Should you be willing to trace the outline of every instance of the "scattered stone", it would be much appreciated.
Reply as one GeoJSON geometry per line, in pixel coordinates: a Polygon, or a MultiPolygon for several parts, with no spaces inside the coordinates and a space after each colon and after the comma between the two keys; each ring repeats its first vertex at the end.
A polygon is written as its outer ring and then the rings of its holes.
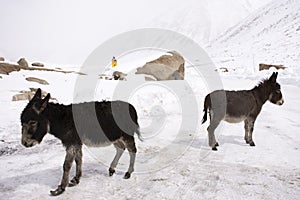
{"type": "Polygon", "coordinates": [[[214,71],[224,72],[228,72],[228,69],[225,67],[221,67],[217,69],[214,71]]]}
{"type": "Polygon", "coordinates": [[[34,66],[39,67],[44,67],[44,64],[39,62],[35,62],[30,65],[34,66]]]}
{"type": "Polygon", "coordinates": [[[259,71],[263,70],[267,70],[271,68],[272,67],[276,68],[277,70],[282,69],[283,69],[287,68],[283,65],[279,65],[267,64],[260,63],[259,66],[259,71]]]}
{"type": "Polygon", "coordinates": [[[28,62],[24,59],[26,58],[22,58],[17,62],[20,66],[25,67],[27,68],[28,66],[28,62]]]}
{"type": "Polygon", "coordinates": [[[172,51],[170,52],[166,52],[172,55],[164,55],[155,60],[146,63],[143,67],[137,68],[136,74],[144,74],[153,76],[156,80],[160,81],[161,80],[183,80],[184,78],[184,65],[185,61],[183,57],[177,52],[176,51],[172,51]]]}
{"type": "Polygon", "coordinates": [[[114,80],[126,80],[126,78],[124,78],[128,75],[122,72],[116,71],[115,72],[114,70],[113,75],[114,80]]]}
{"type": "Polygon", "coordinates": [[[36,82],[40,84],[47,85],[49,85],[49,83],[45,80],[33,77],[27,77],[26,79],[27,81],[36,82]]]}

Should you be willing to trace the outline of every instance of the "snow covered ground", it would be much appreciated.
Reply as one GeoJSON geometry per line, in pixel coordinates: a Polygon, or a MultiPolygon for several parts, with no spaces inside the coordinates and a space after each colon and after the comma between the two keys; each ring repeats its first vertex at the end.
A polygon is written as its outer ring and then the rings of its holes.
{"type": "MultiPolygon", "coordinates": [[[[145,21],[155,27],[164,27],[185,34],[200,43],[209,42],[206,50],[215,62],[217,67],[227,67],[229,72],[219,74],[225,89],[234,90],[252,88],[261,80],[270,76],[272,70],[258,72],[258,63],[283,64],[289,68],[279,71],[278,81],[281,85],[285,102],[282,107],[266,102],[255,124],[254,133],[255,147],[246,146],[243,137],[244,133],[243,124],[235,124],[221,123],[218,129],[218,141],[220,145],[217,152],[213,152],[208,145],[206,129],[209,123],[201,124],[204,96],[210,91],[205,82],[212,74],[200,74],[187,64],[186,71],[186,82],[174,81],[144,84],[131,92],[128,100],[137,108],[142,133],[146,141],[136,141],[138,150],[135,171],[129,180],[124,180],[123,176],[128,164],[128,154],[124,153],[117,168],[117,173],[112,177],[108,177],[108,165],[112,161],[114,150],[113,146],[102,148],[83,148],[83,175],[79,185],[66,190],[61,196],[51,197],[49,191],[56,188],[61,179],[65,151],[59,140],[47,133],[41,144],[31,148],[26,148],[21,145],[21,133],[20,114],[28,101],[11,101],[14,94],[32,87],[40,87],[51,94],[60,103],[69,104],[75,101],[112,100],[119,96],[114,93],[123,82],[99,79],[92,96],[78,96],[75,84],[79,75],[74,73],[65,74],[56,72],[34,71],[25,71],[13,72],[9,75],[1,75],[0,82],[0,178],[0,199],[170,199],[299,199],[300,193],[300,122],[300,109],[298,105],[300,96],[299,65],[299,0],[275,0],[264,6],[261,1],[237,1],[229,0],[220,4],[215,1],[202,1],[194,7],[196,0],[190,0],[185,6],[177,6],[167,1],[159,5],[137,3],[130,11],[137,9],[142,16],[140,20],[122,9],[123,4],[115,11],[128,16],[114,24],[107,24],[107,18],[102,18],[96,24],[102,24],[101,29],[90,33],[94,22],[87,23],[79,12],[90,7],[85,3],[74,3],[72,15],[65,16],[64,6],[52,13],[55,3],[48,3],[40,10],[36,10],[36,14],[40,14],[42,20],[38,20],[35,15],[24,15],[21,21],[24,34],[15,38],[9,31],[0,33],[1,46],[0,53],[14,60],[27,53],[31,61],[37,60],[57,62],[61,64],[45,64],[50,68],[58,67],[71,71],[78,71],[83,60],[95,44],[99,44],[114,34],[134,28],[144,27],[145,21]],[[49,86],[26,81],[26,77],[37,77],[49,81],[49,86]],[[183,101],[195,106],[190,115],[184,115],[183,101]],[[62,23],[52,24],[49,16],[55,16],[56,20],[63,18],[62,23]],[[41,28],[32,35],[32,29],[35,25],[41,28]],[[85,36],[86,41],[78,40],[80,34],[85,36]],[[60,65],[68,60],[70,65],[60,65]],[[209,22],[209,29],[202,27],[209,22]],[[49,37],[50,30],[56,32],[49,37]],[[233,10],[226,18],[226,12],[233,10]],[[70,20],[76,13],[75,21],[70,20]],[[63,26],[71,21],[68,28],[63,26]],[[75,34],[67,34],[70,30],[75,34]],[[199,9],[206,12],[198,13],[199,9]],[[15,44],[21,44],[19,49],[15,44]],[[51,24],[49,29],[46,22],[51,24]],[[228,31],[222,32],[231,26],[228,31]]],[[[159,52],[136,52],[119,58],[118,70],[128,72],[159,56],[159,52]]],[[[22,14],[29,12],[25,9],[42,8],[37,4],[24,4],[16,9],[22,14]]],[[[13,20],[6,20],[4,26],[14,32],[18,26],[11,26],[20,19],[17,15],[13,20]]],[[[86,16],[90,19],[99,19],[97,6],[86,16]]],[[[11,1],[0,15],[4,15],[17,5],[15,1],[11,1]]],[[[111,16],[109,11],[102,7],[101,11],[113,21],[118,15],[111,16]]],[[[86,79],[95,78],[96,71],[86,76],[86,79]]],[[[71,176],[75,173],[73,165],[71,176]]],[[[112,1],[111,7],[117,2],[112,1]]]]}
{"type": "MultiPolygon", "coordinates": [[[[118,167],[118,172],[112,177],[108,177],[108,166],[114,155],[114,147],[98,148],[84,148],[83,176],[79,185],[73,188],[67,188],[66,192],[57,198],[62,199],[82,198],[87,199],[234,199],[297,199],[300,194],[300,161],[299,157],[300,139],[298,132],[300,126],[298,121],[300,110],[297,105],[300,97],[300,88],[289,84],[282,84],[282,89],[285,100],[285,104],[281,107],[267,102],[258,118],[253,136],[257,147],[251,147],[245,144],[243,138],[243,124],[231,124],[223,123],[220,127],[218,138],[220,145],[218,153],[211,151],[207,143],[207,135],[206,128],[208,124],[201,125],[197,124],[196,130],[185,127],[180,130],[182,122],[182,109],[180,102],[193,96],[197,98],[197,107],[199,116],[186,116],[188,121],[192,121],[196,118],[200,123],[203,98],[208,92],[203,81],[194,73],[192,68],[187,68],[187,79],[191,80],[192,94],[182,92],[183,96],[179,97],[166,87],[156,83],[148,84],[135,91],[129,100],[137,109],[142,132],[145,138],[145,142],[137,141],[138,151],[136,166],[136,171],[129,180],[124,180],[122,176],[127,167],[128,159],[128,154],[124,154],[118,167]]],[[[30,71],[22,71],[2,76],[0,89],[1,97],[0,133],[1,171],[0,185],[1,199],[50,199],[49,190],[55,188],[59,182],[62,175],[62,165],[64,158],[64,149],[59,140],[50,135],[46,136],[40,145],[27,149],[20,144],[20,114],[28,101],[12,102],[11,98],[17,91],[31,87],[40,87],[49,92],[61,103],[70,104],[73,99],[72,93],[77,74],[66,74],[54,72],[30,71]],[[50,86],[44,86],[24,80],[28,75],[43,78],[50,82],[50,86]]],[[[253,87],[263,78],[268,77],[270,72],[261,72],[251,76],[221,73],[221,78],[226,89],[249,89],[253,87]]],[[[117,81],[101,80],[97,87],[94,100],[112,99],[114,89],[121,82],[117,81]]],[[[284,78],[279,71],[279,84],[284,78]]]]}

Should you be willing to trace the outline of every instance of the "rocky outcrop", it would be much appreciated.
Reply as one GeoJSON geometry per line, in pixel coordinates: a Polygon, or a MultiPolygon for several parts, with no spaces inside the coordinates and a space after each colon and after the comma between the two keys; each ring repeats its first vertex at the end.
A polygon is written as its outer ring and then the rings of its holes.
{"type": "Polygon", "coordinates": [[[7,63],[0,63],[0,74],[3,74],[7,75],[12,72],[15,71],[20,71],[21,67],[18,65],[11,64],[7,63]]]}
{"type": "Polygon", "coordinates": [[[34,66],[39,67],[44,67],[44,64],[39,62],[34,62],[30,65],[34,66]]]}
{"type": "Polygon", "coordinates": [[[183,57],[177,52],[176,51],[172,51],[170,52],[166,52],[172,55],[164,55],[155,60],[146,63],[143,67],[137,68],[136,74],[144,74],[153,76],[156,80],[160,81],[161,80],[183,80],[184,78],[184,65],[185,61],[183,57]]]}
{"type": "MultiPolygon", "coordinates": [[[[30,88],[29,87],[30,91],[20,91],[19,94],[17,94],[12,97],[12,101],[30,100],[32,99],[32,98],[35,94],[37,90],[37,88],[30,88]]],[[[47,92],[42,90],[42,98],[46,97],[47,93],[48,94],[47,92]]],[[[56,100],[56,98],[51,97],[52,100],[56,100]]]]}
{"type": "Polygon", "coordinates": [[[49,85],[49,83],[45,80],[33,77],[27,77],[26,80],[32,82],[36,82],[40,84],[47,85],[49,85]]]}
{"type": "Polygon", "coordinates": [[[26,58],[22,58],[17,62],[20,66],[24,67],[28,67],[28,62],[24,59],[26,58]]]}
{"type": "Polygon", "coordinates": [[[26,70],[30,70],[47,71],[55,72],[66,73],[75,73],[81,75],[87,75],[81,72],[67,71],[55,69],[52,69],[36,67],[26,67],[19,65],[7,63],[4,63],[0,62],[0,74],[4,74],[8,75],[10,73],[14,71],[26,70]]]}
{"type": "Polygon", "coordinates": [[[287,68],[282,65],[278,65],[266,64],[260,63],[259,66],[259,71],[263,70],[267,70],[271,68],[272,67],[276,68],[277,70],[282,69],[283,69],[287,68]]]}
{"type": "Polygon", "coordinates": [[[0,57],[0,61],[3,61],[1,62],[5,61],[4,57],[0,57]]]}

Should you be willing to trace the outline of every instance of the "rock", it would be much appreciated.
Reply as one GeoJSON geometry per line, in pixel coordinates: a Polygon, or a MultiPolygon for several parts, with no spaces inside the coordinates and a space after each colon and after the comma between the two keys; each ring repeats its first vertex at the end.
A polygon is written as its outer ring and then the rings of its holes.
{"type": "Polygon", "coordinates": [[[15,71],[20,71],[20,69],[21,69],[19,65],[17,65],[6,63],[0,63],[0,74],[4,74],[7,75],[12,72],[15,71]]]}
{"type": "Polygon", "coordinates": [[[30,65],[34,66],[39,67],[44,67],[44,64],[39,62],[35,62],[30,65]]]}
{"type": "Polygon", "coordinates": [[[145,76],[145,80],[148,81],[158,81],[152,76],[145,76]]]}
{"type": "Polygon", "coordinates": [[[155,60],[146,63],[143,67],[137,68],[136,74],[144,74],[153,76],[153,77],[159,81],[162,80],[183,80],[184,78],[184,65],[185,61],[183,57],[177,52],[176,51],[172,51],[170,52],[166,52],[172,55],[164,55],[155,60]]]}
{"type": "Polygon", "coordinates": [[[125,80],[127,79],[124,77],[128,75],[122,72],[116,71],[115,72],[114,70],[113,75],[114,80],[125,80]]]}
{"type": "MultiPolygon", "coordinates": [[[[15,95],[12,97],[12,101],[30,100],[32,99],[32,98],[35,94],[37,90],[37,88],[30,88],[30,91],[20,91],[20,93],[15,95]]],[[[46,97],[47,93],[48,94],[47,92],[42,90],[42,98],[46,97]]],[[[56,100],[56,98],[51,97],[52,100],[56,100]]]]}
{"type": "Polygon", "coordinates": [[[5,61],[4,57],[0,57],[0,61],[5,61]]]}
{"type": "Polygon", "coordinates": [[[22,58],[17,62],[20,66],[24,67],[28,67],[28,62],[24,59],[26,58],[22,58]]]}
{"type": "Polygon", "coordinates": [[[26,79],[27,81],[36,82],[40,84],[47,85],[49,85],[49,83],[45,80],[33,77],[27,77],[26,79]]]}
{"type": "Polygon", "coordinates": [[[271,68],[272,67],[276,68],[277,70],[282,69],[283,69],[287,68],[282,65],[278,65],[266,64],[260,63],[259,66],[259,71],[263,70],[267,70],[271,68]]]}
{"type": "Polygon", "coordinates": [[[184,80],[184,65],[181,65],[178,70],[177,70],[172,74],[168,77],[168,80],[184,80]]]}
{"type": "Polygon", "coordinates": [[[228,72],[228,69],[225,67],[220,67],[220,68],[215,70],[215,71],[222,72],[228,72]]]}

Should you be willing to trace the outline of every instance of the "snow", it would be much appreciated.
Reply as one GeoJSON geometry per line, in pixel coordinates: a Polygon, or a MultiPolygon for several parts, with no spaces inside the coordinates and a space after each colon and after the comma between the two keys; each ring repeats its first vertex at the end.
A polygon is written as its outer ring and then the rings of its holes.
{"type": "MultiPolygon", "coordinates": [[[[284,64],[289,68],[279,71],[278,78],[285,102],[282,106],[266,103],[257,119],[254,129],[255,148],[245,144],[243,124],[230,124],[222,121],[216,132],[220,146],[216,153],[208,146],[207,131],[208,122],[201,124],[204,95],[211,91],[205,80],[210,78],[212,74],[199,74],[188,62],[185,74],[186,81],[168,81],[143,83],[127,93],[127,97],[117,94],[127,82],[108,80],[98,80],[92,96],[76,90],[75,86],[79,76],[90,79],[98,76],[97,68],[83,76],[75,73],[67,73],[23,70],[6,75],[1,75],[0,82],[0,172],[0,199],[181,199],[298,199],[300,195],[300,168],[299,103],[300,94],[299,67],[299,35],[297,31],[299,1],[276,0],[264,6],[262,1],[228,1],[234,9],[229,15],[235,19],[228,18],[221,27],[217,27],[223,16],[230,8],[225,7],[226,3],[217,4],[217,1],[205,1],[194,7],[195,1],[190,0],[185,6],[180,7],[173,4],[168,7],[171,11],[163,15],[170,1],[165,2],[154,12],[158,13],[142,19],[135,19],[134,14],[127,17],[133,21],[120,20],[120,26],[113,33],[143,24],[142,20],[152,22],[153,26],[161,27],[165,26],[175,31],[189,33],[200,43],[208,41],[207,51],[215,61],[217,67],[227,67],[229,72],[215,72],[220,78],[225,89],[232,90],[251,89],[263,79],[269,77],[272,71],[258,71],[256,67],[261,62],[284,64]],[[68,104],[81,101],[125,99],[134,105],[137,110],[142,133],[145,141],[136,140],[138,151],[135,170],[130,179],[124,181],[123,176],[128,166],[129,156],[127,152],[122,156],[115,175],[108,177],[108,168],[115,152],[113,146],[98,148],[83,147],[83,175],[78,186],[66,189],[64,193],[57,197],[51,197],[49,191],[56,188],[61,179],[65,150],[58,139],[48,133],[41,143],[31,148],[26,148],[21,145],[21,132],[20,115],[28,101],[11,102],[13,94],[31,87],[40,88],[50,93],[59,103],[68,104]],[[209,16],[205,14],[211,15],[211,29],[215,35],[197,36],[205,29],[193,29],[197,20],[188,20],[194,17],[209,16]],[[24,80],[29,76],[45,79],[50,85],[42,85],[24,80]],[[188,15],[179,19],[177,25],[174,19],[183,10],[188,15]],[[207,13],[195,14],[203,5],[207,13]],[[224,7],[224,11],[218,15],[212,11],[219,11],[224,7]],[[230,30],[223,32],[231,26],[230,30]],[[191,7],[191,12],[186,11],[191,7]]],[[[60,68],[70,71],[79,71],[84,70],[80,62],[94,48],[92,43],[99,44],[111,35],[107,19],[101,19],[98,24],[104,23],[104,31],[98,39],[92,39],[89,35],[100,34],[100,32],[90,33],[89,24],[79,15],[75,18],[82,27],[75,27],[76,23],[70,24],[70,29],[84,35],[88,41],[86,47],[81,41],[70,46],[70,40],[66,40],[55,53],[46,54],[63,41],[59,33],[45,40],[46,25],[41,27],[35,16],[30,15],[23,18],[23,22],[33,20],[33,24],[41,28],[41,35],[27,40],[30,33],[26,28],[25,35],[13,42],[18,44],[22,39],[27,38],[26,43],[35,43],[32,48],[37,48],[38,41],[45,45],[46,51],[30,50],[27,45],[19,49],[11,45],[13,35],[1,35],[1,52],[13,59],[19,58],[22,52],[31,53],[29,61],[39,60],[46,61],[45,68],[60,68]],[[48,46],[55,38],[58,43],[48,46]],[[77,44],[81,48],[74,54],[77,44]]],[[[114,69],[132,74],[135,68],[160,56],[162,51],[143,50],[118,55],[119,65],[114,69]]],[[[42,10],[36,10],[37,14],[46,13],[41,19],[48,19],[55,3],[47,2],[42,10]]],[[[73,12],[88,8],[87,4],[75,2],[73,12]]],[[[27,8],[41,8],[36,4],[25,3],[16,9],[27,8]]],[[[154,3],[136,3],[135,9],[154,6],[154,3]]],[[[62,15],[66,2],[56,12],[58,18],[62,15]]],[[[98,7],[87,15],[94,18],[98,7]]],[[[15,6],[16,1],[5,4],[10,8],[15,6]]],[[[70,178],[75,174],[75,165],[72,166],[70,178]]],[[[69,28],[65,28],[61,30],[67,37],[69,28]]],[[[79,35],[70,36],[73,43],[79,35]]],[[[101,7],[107,17],[110,12],[101,7]]],[[[117,8],[118,12],[127,13],[121,8],[117,8]]],[[[112,70],[107,68],[106,73],[111,74],[112,70]]],[[[53,30],[61,27],[60,22],[55,29],[51,26],[53,30]]],[[[149,9],[144,15],[151,13],[149,9]]]]}

